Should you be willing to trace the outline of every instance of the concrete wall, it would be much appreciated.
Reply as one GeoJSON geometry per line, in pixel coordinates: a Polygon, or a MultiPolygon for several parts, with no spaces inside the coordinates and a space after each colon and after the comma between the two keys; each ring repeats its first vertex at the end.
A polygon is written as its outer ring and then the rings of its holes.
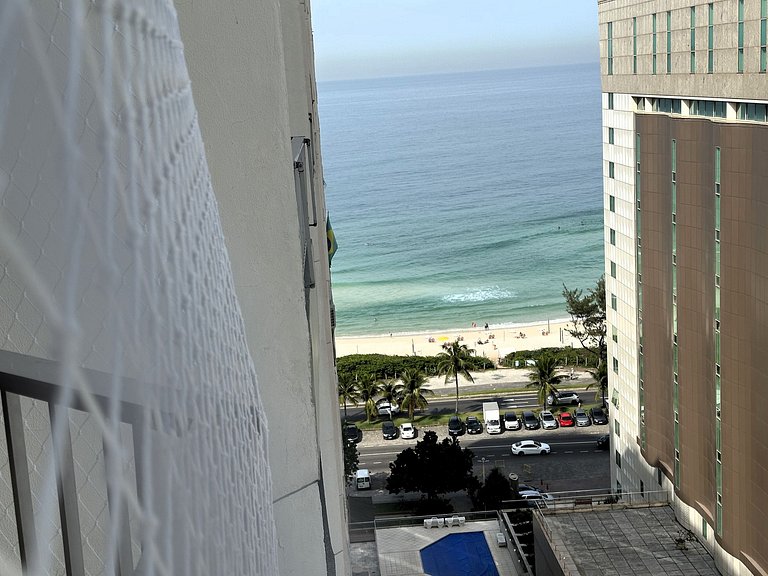
{"type": "Polygon", "coordinates": [[[325,242],[325,211],[320,164],[318,126],[308,120],[316,115],[308,3],[296,0],[255,2],[235,0],[207,3],[178,0],[177,6],[189,69],[214,188],[217,195],[238,294],[269,425],[270,455],[281,574],[349,574],[341,445],[330,321],[330,289],[325,242]],[[311,232],[317,285],[306,300],[303,288],[303,257],[299,227],[308,225],[298,218],[291,149],[291,136],[309,137],[318,170],[314,177],[319,223],[311,232]]]}

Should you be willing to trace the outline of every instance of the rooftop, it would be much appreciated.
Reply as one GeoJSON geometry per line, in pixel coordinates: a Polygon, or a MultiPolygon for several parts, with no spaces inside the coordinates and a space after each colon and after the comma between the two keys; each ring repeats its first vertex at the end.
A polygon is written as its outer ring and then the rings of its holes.
{"type": "Polygon", "coordinates": [[[535,517],[543,519],[544,529],[561,563],[574,567],[581,576],[682,575],[720,576],[713,559],[703,545],[677,522],[670,505],[637,508],[623,508],[553,513],[547,512],[535,517]]]}

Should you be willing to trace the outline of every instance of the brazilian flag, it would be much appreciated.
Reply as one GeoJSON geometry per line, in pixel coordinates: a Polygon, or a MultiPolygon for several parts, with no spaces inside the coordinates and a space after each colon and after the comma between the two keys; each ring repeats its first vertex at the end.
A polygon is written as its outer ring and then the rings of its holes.
{"type": "Polygon", "coordinates": [[[326,223],[327,243],[328,249],[329,267],[331,264],[332,259],[338,248],[338,245],[335,236],[334,232],[331,225],[329,215],[327,215],[326,223]]]}

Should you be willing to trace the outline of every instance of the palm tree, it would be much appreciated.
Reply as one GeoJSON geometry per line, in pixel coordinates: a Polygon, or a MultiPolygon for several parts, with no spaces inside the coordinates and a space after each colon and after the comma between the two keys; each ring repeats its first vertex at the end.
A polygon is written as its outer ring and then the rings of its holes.
{"type": "Polygon", "coordinates": [[[472,349],[468,349],[467,345],[459,344],[459,340],[449,343],[443,343],[444,352],[438,354],[438,360],[437,371],[439,375],[445,374],[445,382],[447,383],[452,376],[455,378],[456,392],[456,413],[458,416],[458,404],[459,394],[458,379],[460,375],[470,382],[474,383],[474,380],[469,371],[469,361],[475,351],[472,349]]]}
{"type": "MultiPolygon", "coordinates": [[[[380,398],[387,401],[391,406],[396,403],[398,392],[398,385],[396,380],[385,379],[379,386],[379,394],[380,398]]],[[[389,418],[392,419],[392,408],[389,409],[389,418]]]]}
{"type": "Polygon", "coordinates": [[[339,403],[343,403],[344,407],[344,421],[347,422],[347,403],[356,403],[359,399],[359,394],[357,382],[353,381],[350,377],[345,375],[339,378],[338,385],[338,391],[339,403]]]}
{"type": "Polygon", "coordinates": [[[596,381],[586,386],[586,390],[594,386],[597,389],[595,399],[599,396],[602,398],[602,405],[605,406],[608,387],[608,378],[607,365],[605,361],[600,361],[597,367],[588,371],[596,381]]]}
{"type": "Polygon", "coordinates": [[[375,401],[380,392],[380,384],[372,375],[368,379],[358,384],[359,401],[363,403],[366,415],[366,422],[370,422],[372,416],[376,408],[375,401]]]}
{"type": "Polygon", "coordinates": [[[560,383],[562,377],[555,374],[559,366],[558,360],[553,356],[549,354],[542,354],[535,362],[533,371],[527,375],[531,381],[527,387],[538,389],[538,399],[540,404],[545,408],[547,398],[550,394],[554,396],[557,392],[556,385],[560,383]]]}
{"type": "Polygon", "coordinates": [[[401,408],[408,410],[409,420],[413,420],[413,413],[416,408],[423,409],[428,406],[428,402],[425,396],[434,395],[432,390],[425,388],[427,380],[426,375],[418,368],[412,369],[405,369],[401,375],[400,379],[402,384],[398,385],[398,399],[400,400],[401,408]]]}

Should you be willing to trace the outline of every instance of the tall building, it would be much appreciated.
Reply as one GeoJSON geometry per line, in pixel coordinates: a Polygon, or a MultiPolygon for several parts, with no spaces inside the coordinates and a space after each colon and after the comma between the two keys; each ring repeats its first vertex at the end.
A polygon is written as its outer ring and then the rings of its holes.
{"type": "Polygon", "coordinates": [[[309,0],[192,2],[188,0],[28,1],[0,4],[0,463],[0,574],[107,574],[325,574],[339,576],[351,573],[333,341],[333,318],[309,0]]]}
{"type": "Polygon", "coordinates": [[[598,0],[603,114],[606,283],[609,370],[613,456],[611,475],[616,491],[644,492],[661,488],[671,492],[677,517],[705,543],[724,574],[768,574],[768,424],[761,401],[765,395],[768,367],[764,355],[768,345],[768,120],[768,2],[764,0],[726,0],[709,2],[598,0]]]}

